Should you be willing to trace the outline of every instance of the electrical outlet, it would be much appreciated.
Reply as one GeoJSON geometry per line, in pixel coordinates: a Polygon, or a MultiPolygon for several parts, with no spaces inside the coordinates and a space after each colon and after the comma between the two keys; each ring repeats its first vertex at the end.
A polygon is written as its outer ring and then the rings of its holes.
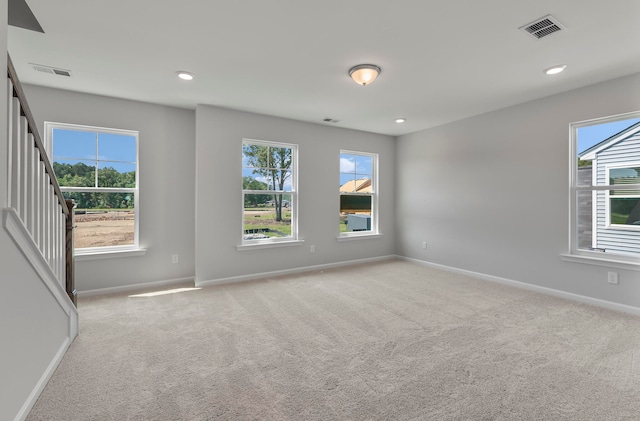
{"type": "Polygon", "coordinates": [[[179,256],[177,254],[173,254],[175,255],[172,255],[172,263],[176,264],[177,263],[179,262],[179,256]]]}
{"type": "Polygon", "coordinates": [[[613,284],[618,284],[619,282],[618,277],[618,273],[616,272],[608,272],[608,283],[613,284]]]}
{"type": "Polygon", "coordinates": [[[427,242],[425,241],[422,242],[422,247],[423,249],[427,249],[427,242]]]}
{"type": "Polygon", "coordinates": [[[310,253],[315,253],[315,247],[314,245],[310,245],[310,253]]]}

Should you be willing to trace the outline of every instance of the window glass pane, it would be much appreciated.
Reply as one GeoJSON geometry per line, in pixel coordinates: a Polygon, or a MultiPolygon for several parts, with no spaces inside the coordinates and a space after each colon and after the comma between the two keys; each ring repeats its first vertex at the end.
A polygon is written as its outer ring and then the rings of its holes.
{"type": "MultiPolygon", "coordinates": [[[[243,175],[243,187],[242,185],[243,190],[266,190],[269,188],[267,183],[258,179],[252,177],[243,175]]],[[[247,194],[245,197],[245,203],[247,198],[246,198],[247,194]]],[[[247,196],[252,196],[251,194],[247,196]]]]}
{"type": "Polygon", "coordinates": [[[367,195],[344,195],[340,195],[340,232],[371,231],[371,223],[372,197],[367,195]]]}
{"type": "Polygon", "coordinates": [[[74,237],[75,247],[80,248],[113,246],[134,245],[134,225],[135,221],[134,198],[133,193],[64,192],[65,199],[75,199],[76,209],[74,237]]]}
{"type": "Polygon", "coordinates": [[[123,135],[108,133],[98,133],[98,159],[101,161],[112,161],[132,163],[136,163],[136,138],[133,136],[123,135]]]}
{"type": "Polygon", "coordinates": [[[356,174],[356,156],[352,154],[340,153],[340,174],[356,174]]]}
{"type": "Polygon", "coordinates": [[[339,191],[346,193],[352,193],[356,191],[356,187],[357,185],[355,181],[355,173],[349,174],[344,174],[340,173],[340,187],[339,191]]]}
{"type": "Polygon", "coordinates": [[[78,159],[70,160],[59,159],[54,161],[52,165],[60,186],[75,187],[95,187],[95,161],[77,160],[78,159]]]}
{"type": "MultiPolygon", "coordinates": [[[[634,124],[640,121],[639,118],[616,121],[601,124],[596,124],[578,128],[576,131],[577,136],[576,141],[577,158],[579,171],[577,175],[576,182],[576,186],[587,186],[592,185],[592,178],[586,176],[591,176],[591,172],[592,161],[584,158],[593,158],[593,156],[585,155],[605,144],[609,139],[634,124]],[[589,169],[581,171],[582,167],[589,167],[589,169]]],[[[605,184],[601,180],[598,184],[605,184]]]]}
{"type": "Polygon", "coordinates": [[[637,191],[639,198],[610,198],[610,207],[611,211],[610,216],[611,224],[631,225],[640,227],[640,191],[637,191]]]}
{"type": "Polygon", "coordinates": [[[372,188],[371,183],[373,171],[373,157],[366,155],[358,155],[342,153],[340,156],[340,192],[371,192],[372,188]]]}
{"type": "Polygon", "coordinates": [[[69,158],[74,158],[86,160],[91,160],[95,161],[97,159],[96,140],[96,136],[95,132],[88,132],[72,130],[57,129],[53,129],[53,137],[55,140],[53,143],[53,160],[69,158]]]}
{"type": "Polygon", "coordinates": [[[289,194],[244,194],[244,210],[243,220],[244,240],[249,240],[273,238],[282,238],[291,237],[292,205],[292,196],[289,194]]]}
{"type": "MultiPolygon", "coordinates": [[[[640,184],[640,167],[628,167],[626,168],[614,168],[610,169],[609,174],[609,185],[640,184]]],[[[631,190],[614,190],[611,194],[620,195],[630,195],[638,194],[631,190]]]]}
{"type": "Polygon", "coordinates": [[[251,177],[259,181],[267,184],[267,189],[278,190],[292,190],[292,173],[290,170],[292,162],[292,148],[279,148],[268,146],[252,144],[243,144],[243,177],[251,177]]]}
{"type": "Polygon", "coordinates": [[[360,179],[362,175],[368,175],[368,179],[372,173],[372,157],[364,155],[357,155],[356,158],[356,173],[360,179]]]}
{"type": "Polygon", "coordinates": [[[576,210],[577,214],[576,216],[577,224],[577,247],[580,249],[591,249],[593,241],[593,205],[594,191],[576,191],[577,196],[576,201],[577,205],[576,210]]]}
{"type": "Polygon", "coordinates": [[[98,172],[98,187],[105,187],[136,188],[136,182],[135,174],[136,164],[114,163],[108,162],[106,163],[100,162],[98,172]]]}
{"type": "Polygon", "coordinates": [[[277,182],[276,187],[277,190],[292,191],[292,171],[279,170],[275,178],[277,182]]]}
{"type": "Polygon", "coordinates": [[[269,150],[270,165],[272,168],[281,170],[284,169],[289,169],[291,166],[292,150],[289,148],[280,148],[270,147],[269,150]]]}
{"type": "Polygon", "coordinates": [[[593,174],[592,169],[592,161],[583,161],[579,160],[579,166],[577,170],[577,176],[576,178],[577,186],[592,186],[592,178],[593,174]]]}

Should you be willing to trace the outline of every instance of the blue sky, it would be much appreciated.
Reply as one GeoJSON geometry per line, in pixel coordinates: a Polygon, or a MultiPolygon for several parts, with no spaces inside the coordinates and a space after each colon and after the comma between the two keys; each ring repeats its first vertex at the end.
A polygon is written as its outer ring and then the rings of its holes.
{"type": "Polygon", "coordinates": [[[578,139],[577,150],[578,154],[582,153],[585,150],[634,124],[640,121],[640,117],[635,119],[623,120],[602,124],[584,127],[577,129],[577,135],[578,139]]]}
{"type": "Polygon", "coordinates": [[[96,132],[89,132],[59,129],[53,129],[53,162],[73,164],[81,162],[94,167],[97,159],[99,168],[111,167],[120,172],[136,171],[136,138],[132,136],[106,133],[99,133],[96,141],[96,132]]]}
{"type": "Polygon", "coordinates": [[[372,159],[370,156],[347,154],[340,154],[340,186],[344,185],[348,181],[357,179],[370,178],[372,177],[372,159]]]}

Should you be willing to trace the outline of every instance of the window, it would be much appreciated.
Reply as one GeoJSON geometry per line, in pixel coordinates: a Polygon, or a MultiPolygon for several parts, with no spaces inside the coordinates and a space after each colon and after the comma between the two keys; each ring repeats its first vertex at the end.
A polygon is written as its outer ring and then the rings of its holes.
{"type": "Polygon", "coordinates": [[[377,234],[377,175],[378,155],[369,153],[346,151],[340,151],[340,186],[339,190],[340,200],[339,225],[340,236],[345,237],[366,234],[377,234]]]}
{"type": "Polygon", "coordinates": [[[636,263],[640,263],[640,112],[628,115],[572,124],[572,207],[571,254],[636,263]]]}
{"type": "Polygon", "coordinates": [[[297,240],[297,145],[244,139],[242,149],[243,235],[243,244],[250,244],[271,243],[281,241],[297,240]]]}
{"type": "Polygon", "coordinates": [[[76,204],[75,230],[74,234],[75,248],[81,253],[88,253],[98,251],[138,249],[138,220],[139,208],[137,151],[138,147],[138,132],[54,123],[45,123],[45,131],[48,148],[52,153],[53,168],[65,198],[74,200],[76,204]]]}
{"type": "Polygon", "coordinates": [[[640,184],[640,161],[630,166],[621,166],[616,168],[606,167],[607,175],[606,180],[610,186],[620,186],[620,189],[608,190],[605,204],[606,206],[607,226],[615,226],[622,229],[627,228],[640,229],[640,190],[634,189],[622,189],[625,185],[634,184],[640,184]]]}

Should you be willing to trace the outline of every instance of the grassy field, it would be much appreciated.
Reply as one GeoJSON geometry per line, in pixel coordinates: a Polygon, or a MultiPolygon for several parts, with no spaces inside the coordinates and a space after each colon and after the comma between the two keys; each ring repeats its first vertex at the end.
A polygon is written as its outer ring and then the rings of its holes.
{"type": "Polygon", "coordinates": [[[101,247],[105,246],[130,245],[134,244],[134,220],[135,216],[133,211],[103,211],[105,212],[81,214],[83,213],[76,213],[75,218],[74,243],[76,248],[101,247]]]}
{"type": "Polygon", "coordinates": [[[244,229],[246,234],[247,234],[253,231],[259,231],[263,234],[270,237],[286,237],[291,235],[291,212],[287,209],[283,209],[282,214],[282,221],[276,221],[276,215],[275,208],[263,208],[245,208],[244,217],[244,229]]]}

